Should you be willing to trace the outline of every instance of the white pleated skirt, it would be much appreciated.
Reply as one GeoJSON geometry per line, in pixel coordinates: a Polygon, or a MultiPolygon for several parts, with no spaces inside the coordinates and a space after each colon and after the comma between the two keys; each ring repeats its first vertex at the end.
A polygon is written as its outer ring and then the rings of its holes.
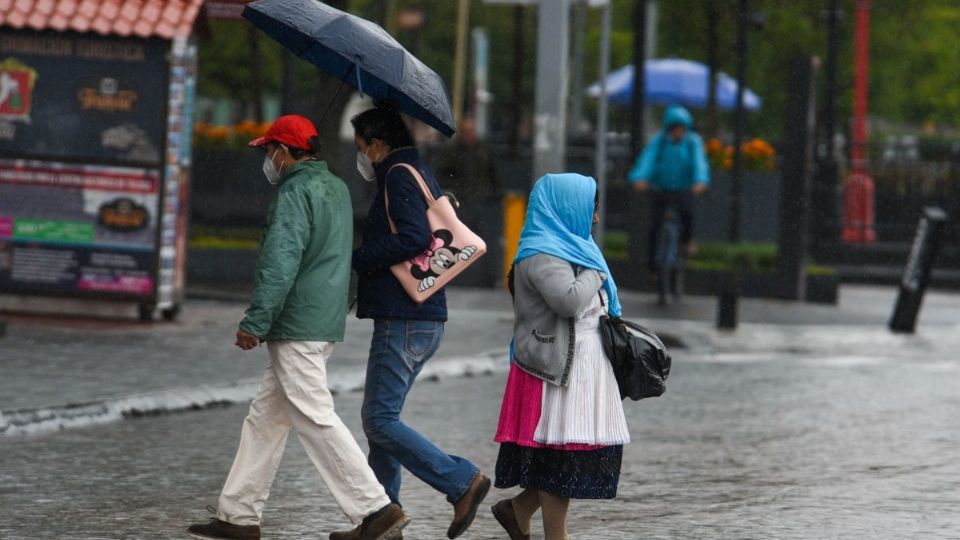
{"type": "Polygon", "coordinates": [[[567,388],[544,382],[541,415],[533,439],[539,443],[552,445],[573,444],[583,444],[608,446],[627,444],[630,440],[622,403],[613,370],[603,351],[599,328],[599,316],[604,312],[598,296],[591,306],[578,315],[576,322],[576,338],[574,358],[567,388]]]}

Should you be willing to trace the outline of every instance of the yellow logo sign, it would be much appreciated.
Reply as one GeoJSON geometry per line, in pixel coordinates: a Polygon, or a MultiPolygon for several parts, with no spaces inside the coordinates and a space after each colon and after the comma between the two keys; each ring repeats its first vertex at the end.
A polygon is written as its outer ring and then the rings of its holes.
{"type": "Polygon", "coordinates": [[[18,120],[29,121],[29,116],[32,104],[32,93],[38,76],[37,71],[24,64],[16,59],[11,57],[0,63],[0,119],[18,120]]]}
{"type": "Polygon", "coordinates": [[[119,90],[118,80],[111,78],[103,78],[99,84],[99,88],[81,88],[78,92],[78,100],[82,109],[87,110],[92,109],[102,111],[121,111],[128,112],[132,110],[138,96],[136,92],[131,90],[119,90]]]}

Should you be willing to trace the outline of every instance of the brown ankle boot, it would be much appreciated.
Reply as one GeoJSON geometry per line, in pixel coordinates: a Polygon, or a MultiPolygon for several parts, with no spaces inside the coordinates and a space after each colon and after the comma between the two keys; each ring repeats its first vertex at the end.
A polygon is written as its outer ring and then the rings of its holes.
{"type": "Polygon", "coordinates": [[[455,514],[447,533],[449,539],[455,539],[468,529],[475,517],[478,508],[487,494],[491,486],[490,480],[481,473],[478,472],[467,491],[454,505],[454,510],[455,514]]]}
{"type": "Polygon", "coordinates": [[[188,529],[188,533],[195,538],[206,540],[260,540],[260,525],[255,525],[243,526],[237,525],[214,518],[212,517],[208,523],[191,525],[188,529]]]}
{"type": "Polygon", "coordinates": [[[389,504],[365,518],[362,523],[353,530],[333,532],[329,535],[330,540],[402,540],[402,530],[410,521],[399,506],[395,504],[389,504]]]}

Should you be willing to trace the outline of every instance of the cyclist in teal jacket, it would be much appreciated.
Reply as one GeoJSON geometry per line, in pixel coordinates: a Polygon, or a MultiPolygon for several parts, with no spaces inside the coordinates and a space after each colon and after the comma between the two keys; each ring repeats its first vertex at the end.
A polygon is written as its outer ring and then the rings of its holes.
{"type": "Polygon", "coordinates": [[[693,199],[707,190],[710,180],[709,166],[701,137],[692,130],[692,117],[686,109],[673,104],[667,108],[664,115],[663,127],[643,150],[628,175],[628,179],[637,191],[645,192],[649,190],[653,192],[648,247],[648,265],[651,271],[656,271],[655,256],[659,230],[667,209],[673,207],[680,216],[681,224],[681,242],[687,255],[692,254],[695,248],[692,238],[694,212],[693,199]]]}

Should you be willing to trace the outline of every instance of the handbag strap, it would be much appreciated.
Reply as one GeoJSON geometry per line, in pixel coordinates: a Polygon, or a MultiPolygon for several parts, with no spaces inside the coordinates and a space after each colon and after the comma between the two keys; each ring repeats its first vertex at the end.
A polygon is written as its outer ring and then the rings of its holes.
{"type": "Polygon", "coordinates": [[[602,288],[597,293],[601,303],[601,307],[603,311],[601,318],[609,318],[609,313],[606,304],[604,300],[602,288]]]}
{"type": "MultiPolygon", "coordinates": [[[[396,167],[405,167],[418,183],[426,200],[428,208],[434,204],[436,200],[423,178],[417,169],[411,165],[406,163],[399,163],[394,165],[388,170],[387,175],[396,167]]],[[[390,228],[393,234],[397,234],[397,229],[389,213],[389,198],[386,187],[386,182],[384,182],[384,188],[385,208],[390,228]]]]}

